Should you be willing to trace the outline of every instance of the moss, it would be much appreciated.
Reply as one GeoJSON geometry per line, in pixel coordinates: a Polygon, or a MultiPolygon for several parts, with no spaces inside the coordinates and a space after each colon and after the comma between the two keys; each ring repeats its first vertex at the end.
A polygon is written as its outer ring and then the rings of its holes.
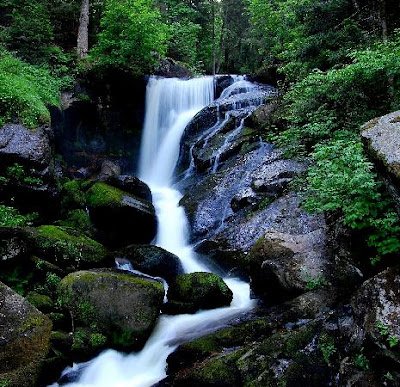
{"type": "Polygon", "coordinates": [[[122,199],[125,194],[124,192],[114,187],[112,187],[102,182],[98,182],[93,185],[86,193],[87,204],[92,207],[109,206],[120,206],[122,199]]]}
{"type": "Polygon", "coordinates": [[[27,301],[37,308],[42,311],[51,310],[54,306],[54,304],[52,300],[49,296],[44,295],[34,292],[29,292],[26,297],[27,301]]]}
{"type": "Polygon", "coordinates": [[[228,355],[228,356],[213,358],[204,363],[193,371],[188,373],[181,379],[174,382],[174,386],[186,386],[190,385],[201,386],[211,386],[228,387],[242,385],[239,371],[235,363],[235,355],[228,355]]]}
{"type": "Polygon", "coordinates": [[[91,222],[90,218],[86,211],[81,209],[76,209],[68,212],[65,220],[58,222],[59,225],[64,227],[71,228],[78,231],[83,234],[90,237],[92,234],[93,226],[91,222]]]}
{"type": "Polygon", "coordinates": [[[72,180],[67,182],[63,184],[62,189],[62,195],[61,204],[64,210],[68,210],[72,208],[84,208],[86,204],[86,200],[84,192],[82,191],[80,182],[76,180],[72,180]]]}
{"type": "Polygon", "coordinates": [[[66,263],[74,268],[78,268],[85,264],[91,264],[105,260],[109,255],[108,251],[99,243],[85,236],[78,236],[72,235],[71,231],[61,227],[44,225],[37,228],[37,237],[35,242],[38,255],[42,255],[46,257],[50,260],[55,260],[57,264],[66,263]]]}

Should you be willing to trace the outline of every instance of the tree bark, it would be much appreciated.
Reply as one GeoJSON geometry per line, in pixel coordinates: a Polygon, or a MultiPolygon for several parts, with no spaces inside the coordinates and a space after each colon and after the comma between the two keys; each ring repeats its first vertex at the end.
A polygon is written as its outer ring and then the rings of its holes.
{"type": "Polygon", "coordinates": [[[382,41],[385,43],[389,42],[388,41],[388,36],[387,17],[387,7],[386,0],[381,0],[380,3],[380,17],[382,33],[382,41]]]}
{"type": "Polygon", "coordinates": [[[79,26],[77,42],[77,55],[79,60],[85,59],[87,57],[88,53],[89,40],[88,38],[89,16],[89,0],[82,0],[81,7],[80,17],[79,22],[79,26]]]}

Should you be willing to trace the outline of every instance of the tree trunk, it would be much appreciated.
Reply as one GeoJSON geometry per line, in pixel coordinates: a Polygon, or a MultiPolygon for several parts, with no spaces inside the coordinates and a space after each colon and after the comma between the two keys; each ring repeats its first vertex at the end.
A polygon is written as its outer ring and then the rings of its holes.
{"type": "Polygon", "coordinates": [[[387,43],[388,39],[388,35],[387,18],[387,7],[386,0],[381,0],[380,3],[380,18],[382,34],[382,41],[385,43],[387,43]]]}
{"type": "Polygon", "coordinates": [[[89,42],[88,41],[89,13],[89,0],[82,0],[81,7],[80,17],[79,22],[79,26],[77,42],[77,51],[78,59],[81,60],[86,58],[88,54],[88,46],[89,42]]]}
{"type": "Polygon", "coordinates": [[[215,2],[216,1],[212,0],[212,74],[215,75],[216,65],[216,44],[215,39],[216,41],[215,30],[215,2]]]}

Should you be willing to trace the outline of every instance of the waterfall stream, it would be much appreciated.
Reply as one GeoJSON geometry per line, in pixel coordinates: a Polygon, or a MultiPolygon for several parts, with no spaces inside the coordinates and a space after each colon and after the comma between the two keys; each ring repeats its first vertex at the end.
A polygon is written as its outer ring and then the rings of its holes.
{"type": "MultiPolygon", "coordinates": [[[[146,112],[140,160],[140,177],[151,187],[159,225],[155,244],[177,255],[181,259],[185,272],[210,271],[208,267],[196,259],[196,255],[188,242],[188,223],[183,209],[179,205],[181,194],[172,187],[172,176],[179,154],[180,139],[186,126],[198,111],[213,101],[214,81],[212,77],[204,77],[186,80],[155,78],[151,77],[148,84],[146,98],[146,112]]],[[[181,343],[216,329],[228,319],[253,307],[254,303],[250,298],[249,284],[233,278],[224,278],[233,293],[233,301],[229,307],[197,312],[196,314],[174,315],[176,316],[161,315],[155,330],[143,349],[139,352],[126,355],[113,350],[107,350],[91,361],[81,366],[82,372],[78,381],[68,384],[69,387],[142,387],[151,386],[166,377],[166,358],[181,343]]]]}

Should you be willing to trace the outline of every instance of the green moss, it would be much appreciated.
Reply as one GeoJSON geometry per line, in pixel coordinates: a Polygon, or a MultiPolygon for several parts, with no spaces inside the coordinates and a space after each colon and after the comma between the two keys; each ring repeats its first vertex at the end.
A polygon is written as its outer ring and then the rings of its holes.
{"type": "Polygon", "coordinates": [[[64,262],[75,268],[80,267],[82,264],[100,262],[104,260],[108,255],[108,251],[99,243],[85,236],[76,236],[71,234],[70,230],[61,227],[45,225],[37,228],[37,236],[35,242],[38,255],[46,256],[50,260],[54,260],[59,264],[64,262]]]}
{"type": "Polygon", "coordinates": [[[82,191],[80,182],[76,180],[72,180],[65,183],[62,187],[62,198],[61,203],[63,208],[67,210],[73,208],[84,208],[86,204],[86,200],[84,192],[82,191]]]}
{"type": "Polygon", "coordinates": [[[27,301],[40,310],[48,310],[52,308],[53,308],[54,304],[52,300],[49,296],[44,295],[34,292],[29,292],[26,297],[27,301]]]}
{"type": "Polygon", "coordinates": [[[86,193],[87,204],[92,207],[107,206],[119,206],[125,193],[118,189],[110,186],[102,182],[98,182],[93,185],[86,193]]]}
{"type": "Polygon", "coordinates": [[[92,235],[92,231],[93,227],[89,216],[85,210],[80,209],[76,209],[68,212],[65,220],[58,222],[59,225],[63,227],[71,228],[80,232],[90,237],[92,235]]]}

